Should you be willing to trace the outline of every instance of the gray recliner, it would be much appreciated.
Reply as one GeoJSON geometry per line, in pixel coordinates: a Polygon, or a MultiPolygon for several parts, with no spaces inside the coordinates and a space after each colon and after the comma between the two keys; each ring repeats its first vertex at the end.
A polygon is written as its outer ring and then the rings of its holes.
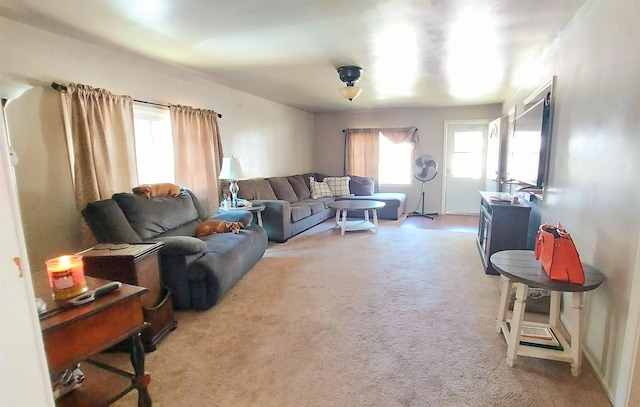
{"type": "Polygon", "coordinates": [[[164,244],[160,252],[161,277],[164,285],[170,290],[174,308],[204,310],[209,309],[221,300],[236,283],[258,262],[265,252],[267,244],[267,234],[261,226],[251,225],[252,213],[245,211],[233,211],[211,216],[204,209],[194,194],[184,187],[178,197],[154,197],[150,199],[130,193],[116,193],[112,198],[89,203],[82,214],[98,243],[137,243],[162,241],[164,244]],[[228,233],[216,234],[199,238],[195,237],[196,226],[208,218],[241,222],[245,227],[238,234],[228,233]]]}

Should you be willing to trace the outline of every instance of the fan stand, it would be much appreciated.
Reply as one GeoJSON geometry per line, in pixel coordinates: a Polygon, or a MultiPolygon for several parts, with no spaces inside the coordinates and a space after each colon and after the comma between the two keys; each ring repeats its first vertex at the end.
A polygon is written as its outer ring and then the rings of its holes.
{"type": "Polygon", "coordinates": [[[426,181],[422,181],[421,194],[421,212],[414,211],[414,212],[408,214],[407,217],[416,216],[420,216],[428,218],[433,220],[435,215],[438,215],[435,213],[425,213],[424,211],[425,199],[425,183],[428,181],[424,180],[426,181]]]}

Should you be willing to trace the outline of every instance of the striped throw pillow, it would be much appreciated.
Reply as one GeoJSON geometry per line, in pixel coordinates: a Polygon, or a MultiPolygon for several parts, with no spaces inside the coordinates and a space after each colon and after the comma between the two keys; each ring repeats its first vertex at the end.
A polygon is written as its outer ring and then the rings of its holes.
{"type": "Polygon", "coordinates": [[[348,176],[343,177],[326,177],[323,182],[327,183],[333,194],[333,196],[347,196],[351,195],[349,188],[349,182],[351,178],[348,176]]]}
{"type": "Polygon", "coordinates": [[[314,199],[325,197],[332,197],[334,196],[330,187],[326,182],[319,182],[315,181],[314,177],[310,177],[310,186],[311,198],[314,199]]]}

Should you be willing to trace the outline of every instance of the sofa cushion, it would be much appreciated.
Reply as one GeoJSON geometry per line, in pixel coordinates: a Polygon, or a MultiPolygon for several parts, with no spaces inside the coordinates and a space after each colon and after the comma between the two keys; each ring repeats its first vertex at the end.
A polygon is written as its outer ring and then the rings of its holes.
{"type": "Polygon", "coordinates": [[[310,206],[305,203],[300,202],[296,202],[291,204],[290,208],[291,216],[291,222],[295,223],[307,217],[311,216],[312,212],[310,206]]]}
{"type": "Polygon", "coordinates": [[[373,178],[356,176],[351,175],[350,177],[349,186],[350,192],[356,196],[369,196],[374,194],[374,182],[373,178]]]}
{"type": "Polygon", "coordinates": [[[333,197],[333,193],[331,189],[327,183],[323,182],[319,182],[315,181],[314,177],[310,177],[311,195],[311,199],[316,199],[324,197],[333,197]]]}
{"type": "Polygon", "coordinates": [[[183,191],[178,197],[153,197],[149,199],[145,197],[129,193],[117,193],[112,196],[137,234],[144,240],[154,237],[162,233],[193,221],[199,218],[199,214],[190,195],[183,191]]]}
{"type": "Polygon", "coordinates": [[[276,196],[280,200],[284,200],[290,202],[297,202],[298,198],[293,188],[286,177],[273,177],[268,179],[269,182],[276,196]]]}
{"type": "Polygon", "coordinates": [[[333,194],[333,196],[348,196],[351,194],[349,188],[349,183],[350,179],[349,175],[344,177],[328,177],[324,178],[323,182],[327,183],[333,194]]]}
{"type": "MultiPolygon", "coordinates": [[[[327,207],[325,200],[329,199],[330,198],[322,198],[318,199],[307,199],[299,202],[306,204],[311,209],[311,213],[314,214],[319,213],[326,209],[327,207]]],[[[329,200],[333,202],[333,199],[329,200]]]]}
{"type": "Polygon", "coordinates": [[[238,196],[239,198],[249,200],[278,200],[268,180],[263,178],[257,178],[255,179],[241,180],[237,182],[239,187],[238,196]]]}
{"type": "MultiPolygon", "coordinates": [[[[314,177],[314,173],[303,173],[305,174],[301,174],[306,186],[309,190],[310,192],[310,177],[314,177]]],[[[318,179],[316,178],[315,178],[316,180],[318,179]]]]}
{"type": "Polygon", "coordinates": [[[293,188],[298,198],[298,201],[309,198],[310,196],[310,190],[307,186],[304,179],[303,179],[302,175],[295,175],[293,176],[288,176],[287,179],[293,188]]]}
{"type": "Polygon", "coordinates": [[[111,199],[103,199],[105,200],[96,201],[88,204],[85,209],[81,212],[90,229],[98,242],[129,243],[141,243],[142,239],[131,226],[115,200],[111,199]]]}

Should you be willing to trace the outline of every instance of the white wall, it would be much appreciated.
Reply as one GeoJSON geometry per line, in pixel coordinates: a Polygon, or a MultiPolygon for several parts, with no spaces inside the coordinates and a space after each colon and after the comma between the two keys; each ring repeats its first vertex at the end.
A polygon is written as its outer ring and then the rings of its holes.
{"type": "MultiPolygon", "coordinates": [[[[639,296],[640,292],[631,292],[640,233],[640,204],[637,192],[640,188],[640,138],[637,133],[640,128],[640,82],[637,77],[640,70],[640,3],[636,1],[614,0],[590,0],[574,19],[560,39],[558,47],[547,60],[538,82],[542,83],[552,75],[556,75],[554,123],[552,136],[549,187],[542,206],[542,220],[551,223],[561,222],[573,236],[582,260],[602,271],[607,279],[600,288],[587,294],[584,310],[586,315],[585,351],[612,398],[616,395],[615,405],[624,405],[623,395],[627,392],[629,369],[621,370],[621,361],[633,360],[638,331],[637,326],[627,327],[630,299],[639,296]]],[[[525,89],[504,105],[503,114],[515,105],[519,105],[532,89],[525,89]]]]}
{"type": "MultiPolygon", "coordinates": [[[[344,152],[345,136],[341,130],[351,128],[417,127],[420,139],[415,155],[429,154],[435,157],[442,167],[444,150],[444,122],[458,120],[493,120],[500,116],[501,104],[477,106],[430,108],[409,108],[387,109],[350,112],[315,113],[314,131],[315,135],[315,154],[316,172],[342,176],[344,167],[344,152]]],[[[443,171],[426,184],[425,203],[425,212],[436,213],[441,212],[443,171]]],[[[414,179],[411,188],[381,189],[381,192],[407,192],[407,211],[411,212],[419,206],[421,183],[414,179]]]]}
{"type": "Polygon", "coordinates": [[[31,85],[32,89],[8,105],[7,112],[11,142],[21,159],[16,171],[20,201],[30,262],[34,271],[42,269],[47,258],[82,249],[77,228],[79,213],[74,203],[65,140],[62,130],[59,94],[50,87],[52,81],[64,84],[74,82],[107,89],[115,94],[127,94],[136,99],[165,104],[174,103],[215,110],[223,115],[219,122],[224,153],[240,157],[246,177],[286,175],[313,171],[313,115],[308,113],[218,85],[193,73],[123,53],[93,46],[5,19],[0,17],[0,81],[31,85]]]}

